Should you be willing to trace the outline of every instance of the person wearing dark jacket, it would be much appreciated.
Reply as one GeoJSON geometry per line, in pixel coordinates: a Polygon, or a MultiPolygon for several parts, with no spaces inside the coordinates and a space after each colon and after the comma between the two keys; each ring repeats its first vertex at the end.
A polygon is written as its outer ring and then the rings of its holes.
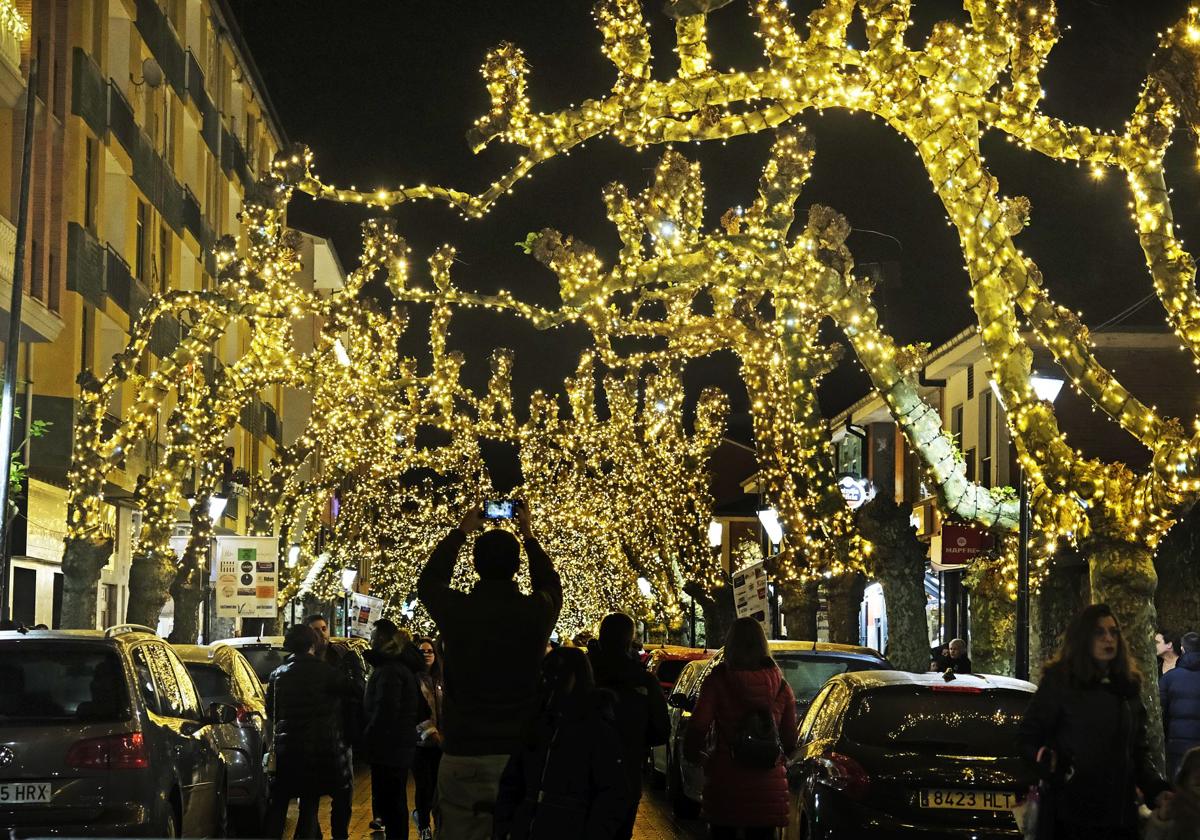
{"type": "Polygon", "coordinates": [[[542,701],[540,714],[528,724],[523,745],[511,756],[501,777],[495,809],[494,840],[560,840],[567,837],[583,840],[613,840],[625,820],[632,798],[622,760],[618,733],[615,726],[612,693],[596,689],[587,656],[578,648],[559,648],[545,656],[542,668],[542,701]]]}
{"type": "Polygon", "coordinates": [[[1039,811],[1038,836],[1064,840],[1133,840],[1138,836],[1137,795],[1139,789],[1150,807],[1161,807],[1169,797],[1169,785],[1157,772],[1147,737],[1147,716],[1140,696],[1141,678],[1132,662],[1115,616],[1107,605],[1099,604],[1084,608],[1069,624],[1060,652],[1044,667],[1043,678],[1020,724],[1020,745],[1025,756],[1044,770],[1050,790],[1039,811]]]}
{"type": "Polygon", "coordinates": [[[300,797],[301,807],[295,838],[318,838],[320,834],[316,807],[321,796],[331,795],[335,806],[331,811],[331,833],[334,840],[343,840],[349,833],[352,769],[350,749],[343,735],[341,705],[353,692],[353,686],[335,669],[315,657],[316,635],[306,624],[291,627],[285,636],[284,647],[292,656],[269,676],[266,703],[267,712],[270,718],[276,765],[276,770],[271,782],[270,804],[266,824],[268,837],[282,837],[289,800],[300,797]]]}
{"type": "Polygon", "coordinates": [[[1169,779],[1174,777],[1184,755],[1191,749],[1200,745],[1200,634],[1190,632],[1181,637],[1182,654],[1174,668],[1161,675],[1159,689],[1166,743],[1167,774],[1169,779]]]}
{"type": "Polygon", "coordinates": [[[633,641],[635,626],[632,618],[622,613],[613,613],[601,620],[598,639],[589,646],[589,657],[598,687],[612,692],[616,699],[615,721],[622,749],[622,757],[632,801],[629,810],[616,838],[623,840],[631,839],[642,792],[642,768],[649,748],[668,742],[670,723],[666,701],[659,683],[639,661],[634,652],[633,641]]]}
{"type": "Polygon", "coordinates": [[[371,769],[373,815],[382,820],[386,838],[408,838],[407,780],[417,742],[418,694],[416,671],[423,670],[423,663],[408,634],[389,620],[382,619],[374,623],[370,649],[364,656],[372,668],[364,699],[364,716],[363,751],[371,769]]]}
{"type": "Polygon", "coordinates": [[[712,840],[736,837],[740,828],[746,840],[766,840],[775,836],[775,827],[787,825],[789,817],[789,794],[784,762],[796,745],[796,709],[794,693],[769,653],[767,639],[760,623],[753,618],[738,618],[731,627],[719,662],[703,681],[693,714],[688,722],[684,740],[684,755],[693,762],[702,763],[705,771],[702,804],[712,840]],[[769,711],[778,734],[780,752],[774,766],[760,768],[738,760],[733,753],[733,741],[752,712],[769,711]],[[716,733],[711,752],[703,753],[712,733],[716,733]]]}
{"type": "Polygon", "coordinates": [[[474,508],[436,547],[418,579],[418,595],[438,627],[444,655],[443,748],[437,783],[442,824],[438,831],[455,840],[489,840],[491,833],[492,813],[500,777],[511,753],[519,746],[524,725],[538,710],[538,672],[562,604],[562,580],[532,534],[529,506],[519,502],[515,509],[517,526],[529,562],[531,594],[521,594],[514,579],[520,563],[520,543],[507,529],[490,529],[476,538],[472,551],[474,566],[480,579],[468,594],[450,587],[456,558],[467,537],[483,527],[482,509],[474,508]]]}
{"type": "Polygon", "coordinates": [[[415,817],[421,840],[430,840],[432,836],[432,822],[436,818],[440,826],[440,816],[435,816],[436,784],[438,770],[442,755],[442,736],[440,731],[443,701],[443,678],[440,658],[435,640],[428,638],[420,638],[417,643],[424,660],[424,671],[418,674],[420,693],[418,699],[418,741],[412,770],[414,779],[415,797],[415,817]]]}

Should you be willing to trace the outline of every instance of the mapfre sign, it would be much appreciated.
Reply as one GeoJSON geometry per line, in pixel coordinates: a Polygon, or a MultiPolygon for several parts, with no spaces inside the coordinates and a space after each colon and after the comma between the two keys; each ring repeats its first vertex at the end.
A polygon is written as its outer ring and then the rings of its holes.
{"type": "Polygon", "coordinates": [[[968,565],[980,556],[990,551],[993,546],[993,536],[986,531],[972,526],[946,522],[942,526],[941,533],[931,540],[931,559],[935,567],[948,568],[962,567],[968,565]]]}

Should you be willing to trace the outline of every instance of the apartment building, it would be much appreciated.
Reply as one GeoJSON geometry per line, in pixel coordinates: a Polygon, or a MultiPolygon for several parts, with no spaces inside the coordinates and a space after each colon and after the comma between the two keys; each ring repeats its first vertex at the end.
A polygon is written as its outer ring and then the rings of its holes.
{"type": "MultiPolygon", "coordinates": [[[[172,289],[211,288],[216,269],[211,247],[220,235],[239,233],[237,217],[246,189],[263,173],[284,139],[266,92],[225,0],[15,0],[13,5],[30,27],[16,52],[23,85],[30,56],[38,56],[32,196],[25,268],[24,332],[20,364],[24,418],[52,422],[49,433],[25,447],[30,478],[24,511],[13,536],[13,617],[56,625],[61,597],[61,558],[66,516],[66,481],[81,371],[101,377],[128,339],[130,326],[152,294],[172,289]]],[[[103,627],[123,620],[127,598],[128,564],[140,521],[131,496],[137,476],[151,471],[162,455],[163,417],[157,434],[133,448],[105,488],[116,547],[101,584],[96,624],[103,627]]],[[[229,496],[217,533],[245,533],[247,476],[265,469],[281,437],[281,389],[272,389],[246,408],[226,444],[234,449],[229,496]]],[[[24,105],[23,92],[8,98],[8,55],[0,42],[0,146],[6,183],[0,187],[0,264],[4,264],[15,209],[24,105]]],[[[168,320],[155,329],[143,375],[175,346],[183,327],[168,320]]],[[[219,346],[219,360],[230,361],[247,346],[248,335],[230,333],[219,346]]],[[[110,411],[113,422],[130,406],[130,388],[116,397],[110,411]]]]}
{"type": "MultiPolygon", "coordinates": [[[[990,384],[991,368],[976,330],[972,326],[932,351],[920,376],[920,389],[927,402],[941,413],[943,428],[957,438],[969,478],[989,487],[1014,486],[1021,479],[1003,408],[990,384]]],[[[943,520],[934,488],[926,479],[920,459],[912,453],[882,399],[873,391],[830,420],[830,432],[838,471],[849,493],[891,493],[898,502],[913,505],[912,521],[919,538],[928,543],[942,530],[943,520]]],[[[1161,328],[1113,327],[1092,332],[1094,351],[1100,362],[1117,374],[1136,396],[1170,416],[1191,418],[1200,408],[1191,356],[1181,351],[1177,338],[1161,328]]],[[[1069,442],[1085,455],[1125,463],[1138,470],[1149,462],[1149,453],[1083,397],[1064,387],[1055,401],[1055,413],[1069,442]]],[[[969,595],[961,586],[962,571],[942,571],[942,558],[931,551],[930,609],[945,638],[969,634],[969,595]]],[[[871,590],[863,610],[869,624],[887,626],[880,592],[871,590]]],[[[1048,378],[1063,378],[1048,351],[1034,347],[1034,372],[1048,378]]]]}

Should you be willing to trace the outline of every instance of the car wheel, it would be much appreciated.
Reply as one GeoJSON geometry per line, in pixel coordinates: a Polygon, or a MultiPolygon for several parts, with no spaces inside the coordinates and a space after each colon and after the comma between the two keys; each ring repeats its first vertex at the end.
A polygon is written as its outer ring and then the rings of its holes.
{"type": "Polygon", "coordinates": [[[675,816],[684,819],[693,819],[699,816],[700,809],[699,804],[687,797],[683,787],[681,772],[677,761],[672,761],[669,756],[668,760],[666,786],[669,799],[675,816]]]}
{"type": "Polygon", "coordinates": [[[179,837],[178,828],[174,808],[169,806],[163,825],[161,836],[165,838],[175,838],[179,837]]]}

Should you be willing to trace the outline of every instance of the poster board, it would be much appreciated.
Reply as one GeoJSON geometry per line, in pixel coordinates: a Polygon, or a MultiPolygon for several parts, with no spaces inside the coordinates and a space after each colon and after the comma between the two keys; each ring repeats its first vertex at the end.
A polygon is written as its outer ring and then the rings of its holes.
{"type": "Polygon", "coordinates": [[[759,621],[768,637],[771,633],[768,600],[768,578],[764,562],[760,561],[734,573],[733,578],[736,614],[738,618],[749,617],[759,621]]]}
{"type": "Polygon", "coordinates": [[[236,536],[217,536],[214,541],[216,558],[213,585],[217,617],[225,618],[273,618],[277,615],[278,569],[278,537],[236,536]]]}
{"type": "Polygon", "coordinates": [[[381,618],[384,604],[384,599],[359,593],[351,593],[350,635],[369,639],[372,623],[381,618]]]}

